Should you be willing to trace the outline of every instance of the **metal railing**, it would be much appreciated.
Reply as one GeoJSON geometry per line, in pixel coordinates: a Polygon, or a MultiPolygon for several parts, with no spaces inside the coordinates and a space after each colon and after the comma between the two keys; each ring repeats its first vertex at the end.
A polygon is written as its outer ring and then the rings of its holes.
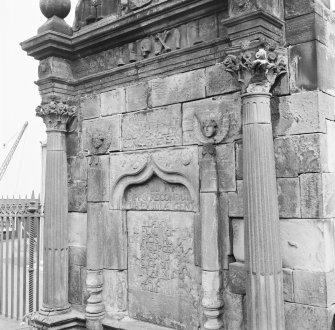
{"type": "Polygon", "coordinates": [[[27,202],[26,201],[4,204],[0,204],[0,314],[12,319],[23,320],[27,314],[39,310],[42,291],[41,274],[43,266],[40,249],[41,247],[41,225],[43,220],[40,213],[40,203],[32,199],[27,202]]]}

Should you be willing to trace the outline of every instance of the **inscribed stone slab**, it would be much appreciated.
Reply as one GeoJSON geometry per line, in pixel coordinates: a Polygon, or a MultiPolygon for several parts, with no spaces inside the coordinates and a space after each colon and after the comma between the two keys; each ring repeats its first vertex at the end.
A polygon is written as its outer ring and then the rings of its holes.
{"type": "Polygon", "coordinates": [[[145,212],[129,211],[127,217],[128,229],[129,303],[129,312],[131,317],[160,325],[183,329],[195,329],[199,326],[198,315],[199,298],[197,270],[194,264],[194,245],[193,217],[192,213],[151,211],[145,212]]]}
{"type": "Polygon", "coordinates": [[[158,147],[182,145],[181,113],[181,105],[173,105],[173,106],[145,111],[132,114],[128,114],[123,117],[122,124],[122,149],[126,150],[145,149],[158,147]]]}

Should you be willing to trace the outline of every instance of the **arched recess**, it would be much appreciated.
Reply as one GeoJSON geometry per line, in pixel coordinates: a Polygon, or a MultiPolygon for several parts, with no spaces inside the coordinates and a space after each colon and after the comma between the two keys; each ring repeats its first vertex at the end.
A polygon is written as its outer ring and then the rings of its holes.
{"type": "Polygon", "coordinates": [[[125,173],[116,181],[111,190],[111,203],[112,209],[119,210],[125,209],[125,204],[124,206],[123,200],[125,192],[129,186],[142,184],[146,182],[155,175],[159,178],[168,183],[179,184],[185,186],[190,194],[191,198],[193,202],[193,212],[197,212],[199,209],[199,192],[196,191],[190,181],[183,175],[175,171],[168,171],[160,167],[154,160],[150,159],[150,161],[146,163],[141,167],[135,171],[131,173],[125,173]]]}

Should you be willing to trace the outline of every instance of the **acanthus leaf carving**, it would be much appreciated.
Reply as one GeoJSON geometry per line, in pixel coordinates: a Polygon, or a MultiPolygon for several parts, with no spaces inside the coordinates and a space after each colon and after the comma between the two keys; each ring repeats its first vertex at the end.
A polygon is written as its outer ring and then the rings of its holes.
{"type": "Polygon", "coordinates": [[[287,73],[287,60],[285,55],[278,50],[275,50],[272,46],[269,49],[261,48],[256,52],[250,51],[246,51],[237,56],[231,54],[227,56],[223,62],[226,68],[226,71],[230,73],[237,81],[241,86],[243,93],[269,93],[271,89],[279,78],[284,74],[287,73]]]}
{"type": "Polygon", "coordinates": [[[63,100],[56,96],[52,96],[45,102],[44,102],[36,108],[36,115],[42,118],[48,129],[53,129],[63,131],[65,131],[67,123],[76,116],[77,112],[77,108],[72,101],[68,100],[63,100]]]}

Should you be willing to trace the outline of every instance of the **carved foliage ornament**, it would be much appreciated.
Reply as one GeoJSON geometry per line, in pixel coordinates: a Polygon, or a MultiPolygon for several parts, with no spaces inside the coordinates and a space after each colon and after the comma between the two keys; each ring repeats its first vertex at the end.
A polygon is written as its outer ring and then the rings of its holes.
{"type": "Polygon", "coordinates": [[[269,93],[271,89],[280,76],[286,73],[287,63],[286,56],[278,51],[276,51],[272,48],[269,50],[262,48],[257,52],[247,51],[237,56],[233,55],[228,55],[223,63],[225,65],[226,69],[238,82],[241,86],[243,93],[269,93]]]}
{"type": "Polygon", "coordinates": [[[48,129],[66,130],[66,125],[70,120],[76,116],[77,111],[77,107],[73,105],[70,101],[61,100],[57,97],[53,96],[47,101],[36,108],[36,115],[42,118],[48,129]]]}

